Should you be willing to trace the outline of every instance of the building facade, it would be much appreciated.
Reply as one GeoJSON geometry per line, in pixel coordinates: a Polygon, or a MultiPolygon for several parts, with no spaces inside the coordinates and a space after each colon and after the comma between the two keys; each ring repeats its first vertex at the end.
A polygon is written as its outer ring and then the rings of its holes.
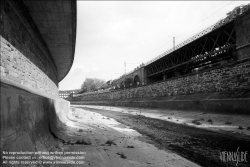
{"type": "Polygon", "coordinates": [[[76,89],[74,90],[69,90],[59,91],[59,94],[58,94],[60,98],[68,98],[72,93],[73,97],[75,95],[79,92],[80,92],[81,89],[76,89]]]}

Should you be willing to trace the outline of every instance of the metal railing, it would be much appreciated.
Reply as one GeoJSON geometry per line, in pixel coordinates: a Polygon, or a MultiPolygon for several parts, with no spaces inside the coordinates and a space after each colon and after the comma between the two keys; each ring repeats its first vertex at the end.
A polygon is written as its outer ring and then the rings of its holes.
{"type": "Polygon", "coordinates": [[[175,45],[175,50],[174,48],[170,49],[158,56],[151,60],[146,63],[145,62],[145,67],[146,66],[159,59],[165,56],[182,47],[200,38],[214,30],[219,28],[228,23],[232,21],[238,16],[243,14],[249,10],[250,8],[250,4],[246,5],[243,5],[235,8],[233,11],[229,12],[227,17],[210,26],[204,30],[189,38],[176,46],[175,45]]]}
{"type": "Polygon", "coordinates": [[[128,75],[141,68],[142,67],[144,67],[167,55],[180,48],[204,36],[212,31],[217,29],[228,23],[232,21],[238,16],[243,14],[249,10],[250,10],[250,2],[248,5],[244,5],[236,7],[235,9],[228,13],[226,18],[222,19],[214,24],[210,26],[204,30],[191,37],[179,44],[173,48],[170,49],[156,57],[142,65],[132,70],[125,74],[124,74],[116,79],[113,80],[115,81],[119,80],[122,78],[128,75]]]}

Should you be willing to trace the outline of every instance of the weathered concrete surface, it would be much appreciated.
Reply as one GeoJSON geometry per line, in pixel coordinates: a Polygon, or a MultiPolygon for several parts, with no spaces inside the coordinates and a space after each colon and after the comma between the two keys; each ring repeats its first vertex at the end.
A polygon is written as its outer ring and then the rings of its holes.
{"type": "Polygon", "coordinates": [[[92,112],[91,110],[80,108],[76,106],[72,109],[72,113],[68,113],[68,118],[72,121],[68,123],[68,133],[71,137],[71,141],[78,140],[83,140],[89,144],[85,145],[86,146],[80,145],[75,146],[67,145],[63,146],[64,151],[69,151],[80,150],[86,152],[85,159],[86,166],[103,167],[129,167],[133,166],[140,167],[178,167],[186,166],[191,167],[195,167],[200,166],[170,151],[166,151],[158,149],[153,145],[151,140],[147,140],[143,135],[134,130],[129,127],[119,123],[115,120],[111,118],[98,113],[92,112]]]}
{"type": "Polygon", "coordinates": [[[28,9],[31,16],[40,32],[48,47],[52,55],[56,65],[58,72],[58,80],[60,81],[66,76],[70,69],[73,63],[74,57],[75,46],[76,36],[76,1],[67,1],[63,0],[55,1],[43,1],[23,0],[24,3],[28,9]]]}
{"type": "Polygon", "coordinates": [[[59,131],[62,130],[63,122],[61,122],[65,120],[64,114],[65,116],[69,110],[69,102],[62,99],[50,98],[37,95],[16,87],[12,86],[6,84],[1,82],[1,145],[0,149],[2,155],[2,151],[29,151],[33,152],[38,151],[54,151],[61,147],[61,141],[53,137],[51,133],[56,134],[60,134],[59,131]]]}
{"type": "MultiPolygon", "coordinates": [[[[235,167],[236,165],[235,161],[225,161],[220,159],[220,154],[221,150],[249,150],[250,143],[249,136],[239,133],[239,131],[250,131],[245,129],[249,124],[249,115],[247,119],[238,119],[238,122],[234,119],[227,119],[232,123],[232,130],[233,126],[241,124],[242,128],[237,131],[216,131],[206,130],[205,126],[208,118],[203,115],[195,118],[190,114],[192,120],[195,119],[201,123],[198,127],[200,128],[189,126],[191,124],[185,123],[181,123],[177,124],[176,122],[182,121],[187,122],[182,119],[174,122],[166,120],[166,115],[174,119],[181,113],[176,113],[168,110],[150,109],[136,109],[129,107],[105,107],[101,106],[94,108],[91,108],[95,106],[81,106],[81,108],[87,110],[112,118],[121,123],[128,126],[151,139],[156,147],[163,149],[172,151],[204,167],[235,167]],[[244,126],[241,122],[245,121],[244,126]],[[202,126],[205,129],[201,129],[202,126]]],[[[247,155],[245,162],[239,162],[236,166],[249,167],[250,157],[247,155]]],[[[208,125],[220,126],[218,121],[222,118],[209,117],[214,124],[210,124],[208,125]]],[[[223,121],[223,126],[228,126],[223,121]]],[[[166,167],[170,162],[166,161],[166,167]]],[[[180,164],[180,166],[186,166],[181,164],[180,164]]],[[[185,115],[187,112],[183,112],[185,115]]]]}
{"type": "Polygon", "coordinates": [[[13,0],[1,0],[0,23],[0,35],[8,41],[20,52],[40,69],[47,74],[49,78],[57,84],[67,75],[73,63],[74,57],[76,34],[76,1],[70,1],[60,0],[56,1],[24,0],[17,1],[13,0]]]}
{"type": "MultiPolygon", "coordinates": [[[[126,167],[131,165],[152,167],[157,166],[161,167],[184,166],[184,165],[192,167],[198,165],[174,153],[160,150],[151,144],[139,140],[138,137],[142,137],[142,135],[131,129],[120,124],[114,120],[92,112],[80,109],[74,109],[70,110],[68,102],[62,99],[43,97],[13,86],[1,82],[1,155],[3,151],[28,151],[32,152],[43,151],[61,151],[65,152],[78,151],[82,151],[86,152],[85,159],[86,166],[105,167],[115,167],[120,166],[126,167]],[[77,140],[83,142],[83,144],[76,144],[77,140]],[[111,144],[106,141],[112,141],[111,144]],[[120,155],[124,154],[125,158],[120,155]]],[[[82,166],[84,165],[69,164],[64,166],[82,166]]],[[[63,165],[52,165],[55,166],[61,166],[63,165]]],[[[4,166],[12,166],[6,165],[0,164],[4,166]]],[[[23,166],[19,164],[15,166],[23,166]]]]}
{"type": "MultiPolygon", "coordinates": [[[[136,98],[116,100],[107,100],[85,101],[72,101],[71,104],[95,105],[114,106],[134,107],[147,108],[155,108],[168,109],[188,111],[214,112],[217,113],[226,113],[231,114],[229,113],[240,114],[250,114],[250,107],[249,109],[250,102],[249,93],[245,93],[246,98],[232,98],[227,95],[220,95],[216,93],[197,94],[193,95],[185,95],[165,97],[145,98],[136,98]]],[[[234,94],[238,94],[235,91],[234,94]]]]}

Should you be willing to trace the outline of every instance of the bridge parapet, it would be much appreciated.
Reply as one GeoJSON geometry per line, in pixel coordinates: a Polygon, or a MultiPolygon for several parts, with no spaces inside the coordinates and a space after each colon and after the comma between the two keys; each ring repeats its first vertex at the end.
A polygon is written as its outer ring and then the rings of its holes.
{"type": "Polygon", "coordinates": [[[145,74],[144,65],[142,65],[138,67],[128,73],[123,75],[117,79],[116,78],[113,82],[112,80],[112,85],[113,87],[117,87],[120,88],[121,86],[122,85],[126,87],[136,86],[140,85],[144,85],[146,83],[145,78],[145,74]]]}

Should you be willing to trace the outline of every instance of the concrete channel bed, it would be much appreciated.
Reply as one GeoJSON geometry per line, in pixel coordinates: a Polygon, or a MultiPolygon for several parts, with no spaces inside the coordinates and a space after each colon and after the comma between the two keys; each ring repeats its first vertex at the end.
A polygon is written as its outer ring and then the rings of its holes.
{"type": "Polygon", "coordinates": [[[115,120],[87,110],[76,108],[70,109],[69,102],[62,99],[37,95],[13,86],[1,82],[1,158],[1,162],[6,161],[7,156],[3,153],[24,152],[42,152],[67,153],[78,152],[85,153],[78,160],[66,159],[56,159],[57,163],[53,160],[43,159],[39,156],[33,156],[32,162],[38,162],[38,164],[21,164],[19,160],[8,159],[8,164],[2,164],[2,166],[62,166],[92,166],[96,167],[101,166],[111,167],[124,166],[145,166],[150,167],[159,166],[200,166],[195,163],[188,160],[172,152],[168,152],[158,149],[152,144],[139,140],[142,135],[134,130],[115,121],[115,120]]]}

